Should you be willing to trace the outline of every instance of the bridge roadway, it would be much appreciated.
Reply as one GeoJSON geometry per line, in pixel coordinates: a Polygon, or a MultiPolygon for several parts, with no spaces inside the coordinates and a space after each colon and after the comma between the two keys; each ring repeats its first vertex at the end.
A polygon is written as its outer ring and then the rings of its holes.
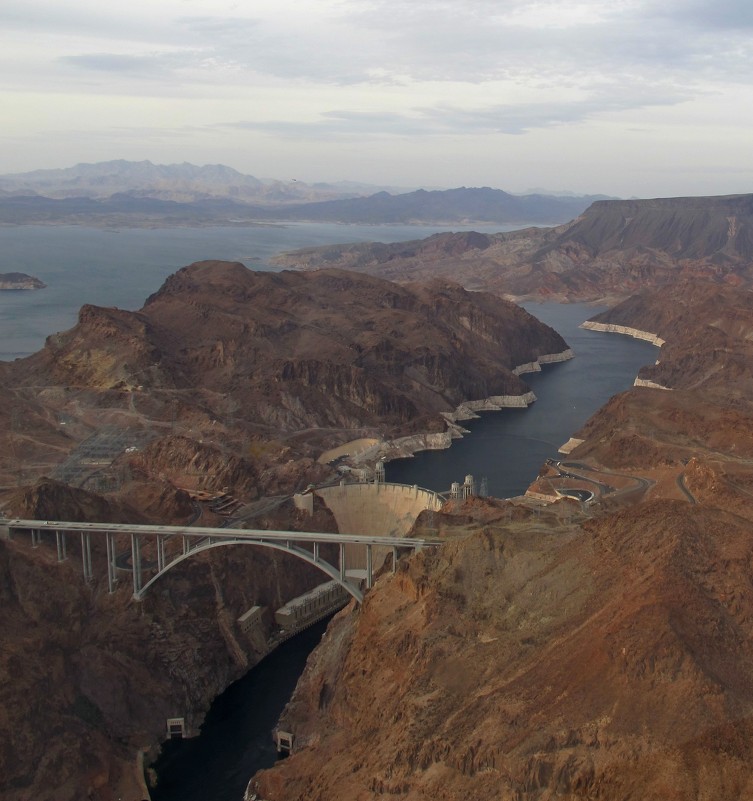
{"type": "Polygon", "coordinates": [[[290,531],[126,524],[10,519],[0,519],[0,534],[6,532],[8,540],[17,532],[30,532],[33,548],[41,544],[44,532],[55,533],[59,562],[67,558],[66,534],[80,534],[84,579],[90,582],[93,578],[91,535],[102,537],[106,540],[108,585],[110,592],[115,590],[117,565],[115,537],[129,535],[131,542],[131,569],[133,576],[133,598],[140,601],[152,584],[170,569],[190,557],[215,547],[240,544],[261,546],[287,552],[313,565],[338,582],[360,603],[364,599],[360,581],[363,571],[347,571],[345,544],[361,546],[366,550],[366,589],[372,588],[373,580],[372,548],[377,547],[392,547],[394,571],[399,549],[408,549],[415,552],[425,547],[441,545],[439,540],[429,539],[290,531]],[[154,538],[156,557],[156,572],[144,583],[143,570],[154,570],[155,564],[145,564],[142,554],[142,541],[154,538]],[[320,556],[320,546],[334,544],[339,548],[338,565],[333,565],[320,556]],[[168,558],[165,544],[178,537],[182,538],[179,549],[168,558]]]}

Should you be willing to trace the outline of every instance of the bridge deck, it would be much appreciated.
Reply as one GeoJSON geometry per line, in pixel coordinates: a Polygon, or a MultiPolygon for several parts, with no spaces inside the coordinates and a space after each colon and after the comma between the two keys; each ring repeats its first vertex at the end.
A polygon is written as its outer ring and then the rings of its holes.
{"type": "Polygon", "coordinates": [[[433,539],[397,537],[391,536],[386,537],[333,533],[269,530],[211,527],[197,527],[100,523],[88,523],[64,521],[52,521],[17,519],[7,519],[0,522],[12,530],[46,530],[77,533],[82,532],[157,535],[177,535],[199,539],[210,537],[214,539],[285,541],[328,543],[350,543],[363,545],[392,546],[410,548],[417,548],[442,544],[439,540],[433,539]]]}

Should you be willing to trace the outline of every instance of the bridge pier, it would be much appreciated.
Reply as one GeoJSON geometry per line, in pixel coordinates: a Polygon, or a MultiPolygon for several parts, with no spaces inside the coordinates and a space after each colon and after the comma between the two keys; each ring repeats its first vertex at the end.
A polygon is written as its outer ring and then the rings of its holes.
{"type": "Polygon", "coordinates": [[[67,534],[80,534],[83,576],[88,583],[94,580],[91,540],[92,533],[105,539],[108,589],[111,593],[115,591],[119,569],[129,569],[127,564],[120,564],[117,549],[119,537],[131,536],[131,565],[134,600],[140,600],[151,585],[169,570],[194,554],[216,546],[257,545],[286,552],[316,566],[343,587],[358,603],[362,603],[364,590],[373,587],[374,571],[374,557],[382,553],[382,549],[392,548],[394,572],[399,550],[407,548],[416,551],[428,545],[439,545],[438,541],[380,536],[265,530],[229,530],[222,528],[193,528],[102,523],[83,523],[0,518],[0,536],[10,538],[15,530],[29,532],[34,548],[44,541],[44,532],[55,533],[58,562],[67,559],[67,534]],[[348,571],[348,561],[354,561],[353,553],[348,555],[347,548],[365,547],[366,572],[361,569],[348,571]],[[155,537],[157,555],[155,562],[144,561],[141,541],[143,537],[155,537]],[[182,537],[183,554],[173,554],[166,544],[170,537],[182,537]],[[321,546],[331,547],[336,544],[339,552],[339,562],[322,556],[321,546]],[[366,587],[362,588],[359,582],[365,578],[366,587]]]}
{"type": "Polygon", "coordinates": [[[161,535],[157,535],[157,563],[158,571],[160,572],[164,569],[165,565],[165,538],[161,535]]]}
{"type": "Polygon", "coordinates": [[[107,532],[106,537],[107,567],[108,589],[110,593],[114,593],[117,580],[116,575],[116,567],[115,563],[116,555],[115,551],[114,534],[107,532]]]}
{"type": "Polygon", "coordinates": [[[396,569],[398,557],[398,550],[396,546],[392,546],[392,573],[394,574],[396,573],[396,569]]]}
{"type": "Polygon", "coordinates": [[[56,531],[57,557],[58,562],[65,561],[67,557],[66,548],[66,537],[65,532],[56,531]]]}
{"type": "Polygon", "coordinates": [[[91,554],[91,547],[90,534],[87,532],[82,532],[81,535],[83,573],[85,581],[90,582],[93,580],[93,576],[91,554]]]}
{"type": "Polygon", "coordinates": [[[132,566],[134,597],[138,598],[142,584],[142,575],[141,552],[139,535],[132,533],[131,534],[132,566]]]}

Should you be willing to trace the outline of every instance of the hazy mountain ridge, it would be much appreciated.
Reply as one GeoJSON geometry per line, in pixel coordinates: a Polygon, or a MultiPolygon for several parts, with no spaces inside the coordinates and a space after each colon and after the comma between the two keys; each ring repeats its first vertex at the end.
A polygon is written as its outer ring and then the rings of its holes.
{"type": "Polygon", "coordinates": [[[314,221],[335,221],[372,224],[445,222],[450,224],[472,222],[503,223],[540,223],[555,224],[571,219],[584,211],[594,199],[589,197],[563,198],[539,195],[517,196],[491,187],[471,188],[462,187],[453,189],[428,191],[422,189],[395,196],[382,192],[363,198],[348,200],[334,200],[289,207],[285,212],[287,219],[314,221]]]}
{"type": "Polygon", "coordinates": [[[299,181],[262,181],[222,165],[197,166],[190,164],[158,165],[120,160],[95,164],[82,164],[69,168],[0,176],[0,224],[50,223],[199,225],[203,224],[296,221],[380,224],[399,223],[454,223],[481,222],[505,224],[526,223],[562,223],[580,214],[596,197],[517,196],[490,187],[435,190],[386,189],[360,184],[309,184],[299,181]]]}
{"type": "Polygon", "coordinates": [[[127,193],[146,198],[189,202],[211,198],[229,198],[240,202],[263,201],[272,203],[285,201],[348,196],[354,194],[321,185],[315,188],[301,182],[263,181],[221,164],[199,166],[188,163],[165,165],[156,165],[149,161],[134,162],[123,160],[79,164],[69,168],[44,170],[0,176],[0,189],[15,196],[36,195],[58,199],[87,197],[93,199],[104,200],[118,194],[127,193]]]}

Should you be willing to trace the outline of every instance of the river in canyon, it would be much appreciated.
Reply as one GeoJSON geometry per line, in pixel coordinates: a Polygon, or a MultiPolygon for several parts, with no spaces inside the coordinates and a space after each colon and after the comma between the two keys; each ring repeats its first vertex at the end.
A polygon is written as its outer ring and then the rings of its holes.
{"type": "Polygon", "coordinates": [[[162,753],[154,768],[159,777],[159,784],[150,794],[153,801],[241,801],[250,777],[260,769],[272,766],[278,757],[272,738],[272,731],[302,672],[308,655],[320,640],[329,621],[327,617],[281,645],[244,676],[225,690],[213,703],[206,717],[199,737],[182,740],[171,740],[164,744],[162,753]]]}
{"type": "Polygon", "coordinates": [[[527,310],[559,332],[575,352],[575,359],[544,366],[541,372],[522,375],[538,398],[528,409],[518,408],[480,414],[479,418],[461,423],[470,433],[446,450],[421,452],[410,458],[389,462],[386,467],[386,480],[397,483],[414,484],[441,492],[448,490],[453,481],[463,482],[466,475],[473,475],[478,488],[484,478],[489,495],[505,498],[523,494],[547,458],[556,458],[558,449],[612,396],[630,387],[641,366],[654,363],[659,350],[649,343],[622,335],[583,330],[578,325],[603,309],[585,304],[524,303],[527,310]]]}
{"type": "MultiPolygon", "coordinates": [[[[624,336],[581,330],[578,325],[601,309],[583,304],[530,304],[525,308],[561,333],[577,355],[570,361],[544,366],[542,372],[523,376],[539,399],[529,408],[487,412],[463,425],[472,432],[444,451],[429,451],[387,464],[387,479],[443,491],[454,481],[462,481],[467,473],[473,474],[479,484],[484,477],[490,494],[505,498],[523,493],[547,457],[557,458],[557,449],[611,396],[630,387],[640,366],[654,362],[659,349],[647,343],[624,336]]],[[[216,700],[199,738],[183,743],[169,743],[168,757],[158,765],[163,785],[153,796],[154,801],[198,801],[209,798],[219,801],[241,801],[246,784],[255,771],[275,762],[271,731],[278,715],[290,696],[307,657],[320,638],[323,628],[316,628],[290,640],[216,700]]]]}

